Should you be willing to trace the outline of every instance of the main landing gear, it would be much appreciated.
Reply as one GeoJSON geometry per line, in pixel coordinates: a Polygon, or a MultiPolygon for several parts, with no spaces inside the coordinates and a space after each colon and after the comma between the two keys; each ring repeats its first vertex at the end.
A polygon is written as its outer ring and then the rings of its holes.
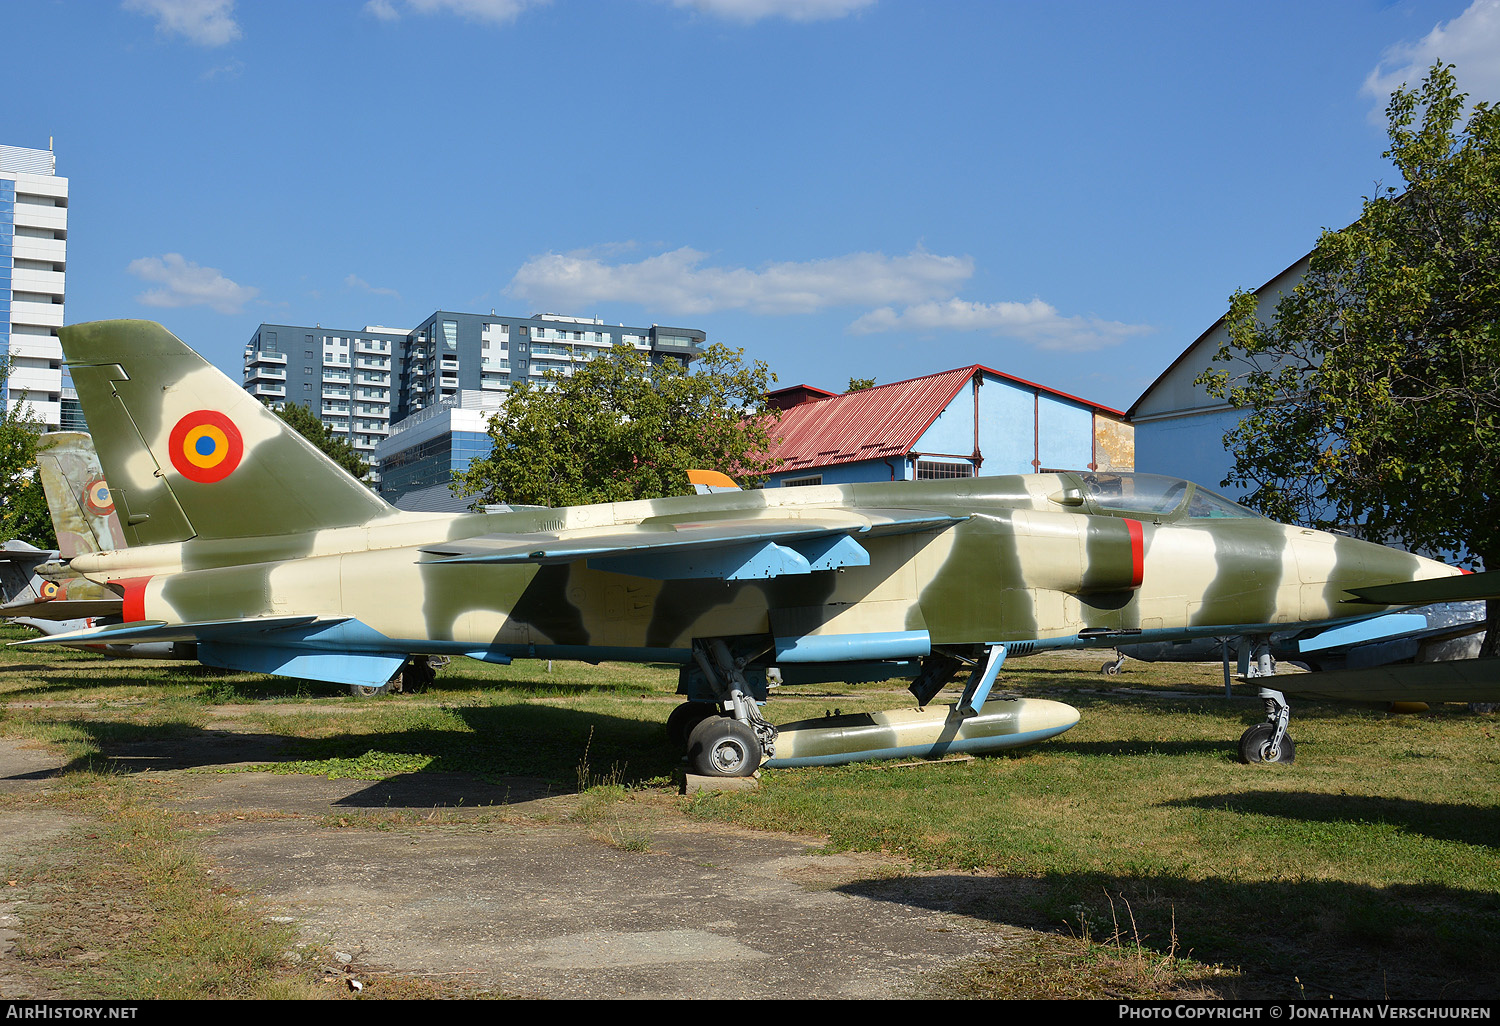
{"type": "Polygon", "coordinates": [[[435,681],[436,671],[450,662],[449,658],[444,656],[425,656],[418,655],[409,657],[384,685],[372,686],[353,684],[349,686],[350,694],[359,697],[370,697],[376,695],[392,693],[417,693],[423,691],[435,681]]]}
{"type": "Polygon", "coordinates": [[[690,771],[701,776],[731,777],[752,775],[764,760],[774,757],[777,729],[761,717],[752,690],[743,673],[744,668],[759,652],[735,657],[723,639],[697,639],[693,643],[693,660],[713,692],[714,702],[690,701],[678,707],[669,718],[666,728],[673,745],[686,747],[690,771]]]}
{"type": "Polygon", "coordinates": [[[770,645],[751,639],[700,639],[693,642],[693,663],[683,669],[681,691],[691,699],[673,710],[666,727],[672,744],[686,751],[690,772],[708,777],[750,776],[767,761],[779,759],[786,765],[830,764],[916,753],[936,758],[950,750],[986,751],[1044,739],[1076,723],[1077,711],[1058,703],[1036,701],[1025,703],[1011,695],[985,709],[1008,649],[1005,644],[980,645],[928,655],[910,689],[923,707],[961,670],[968,667],[971,675],[956,706],[898,714],[861,714],[788,724],[781,733],[761,717],[756,703],[774,677],[753,663],[765,655],[770,645]]]}

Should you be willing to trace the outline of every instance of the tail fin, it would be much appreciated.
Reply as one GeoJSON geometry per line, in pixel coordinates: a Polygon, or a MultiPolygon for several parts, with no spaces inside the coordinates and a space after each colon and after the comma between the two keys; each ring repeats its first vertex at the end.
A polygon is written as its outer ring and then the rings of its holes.
{"type": "Polygon", "coordinates": [[[60,329],[60,341],[129,545],[298,533],[357,525],[397,512],[159,324],[146,321],[120,320],[87,323],[60,329]]]}
{"type": "Polygon", "coordinates": [[[42,581],[35,574],[35,568],[52,558],[52,553],[37,549],[28,543],[18,540],[9,540],[0,545],[0,601],[6,604],[37,598],[42,581]]]}
{"type": "Polygon", "coordinates": [[[720,492],[740,490],[739,486],[728,476],[718,471],[695,469],[691,469],[687,471],[689,482],[693,485],[696,495],[708,494],[720,492]]]}
{"type": "Polygon", "coordinates": [[[126,543],[119,519],[90,436],[81,432],[53,432],[42,435],[38,447],[37,460],[44,492],[55,531],[61,556],[67,560],[82,554],[124,548],[126,543]]]}

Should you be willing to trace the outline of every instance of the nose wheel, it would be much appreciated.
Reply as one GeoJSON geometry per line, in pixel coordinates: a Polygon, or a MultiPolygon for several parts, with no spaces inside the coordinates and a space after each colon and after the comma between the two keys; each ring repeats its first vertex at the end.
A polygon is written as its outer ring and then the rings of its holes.
{"type": "Polygon", "coordinates": [[[1261,688],[1260,696],[1266,704],[1267,716],[1266,721],[1256,724],[1245,731],[1239,740],[1238,753],[1240,761],[1247,764],[1264,763],[1292,763],[1295,758],[1295,744],[1287,731],[1290,713],[1289,705],[1283,693],[1267,688],[1261,688]]]}
{"type": "Polygon", "coordinates": [[[1279,743],[1273,744],[1276,731],[1275,725],[1268,722],[1257,724],[1246,730],[1239,740],[1239,760],[1245,764],[1264,763],[1292,763],[1295,758],[1295,743],[1289,734],[1283,733],[1279,743]]]}

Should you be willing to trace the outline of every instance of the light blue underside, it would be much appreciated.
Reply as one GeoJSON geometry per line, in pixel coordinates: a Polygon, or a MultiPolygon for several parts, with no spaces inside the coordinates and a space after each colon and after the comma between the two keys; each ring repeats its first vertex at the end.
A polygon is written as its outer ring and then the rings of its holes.
{"type": "Polygon", "coordinates": [[[794,638],[778,638],[775,642],[776,663],[853,662],[875,660],[920,658],[929,655],[931,651],[930,637],[927,631],[907,631],[857,634],[805,636],[794,638]]]}

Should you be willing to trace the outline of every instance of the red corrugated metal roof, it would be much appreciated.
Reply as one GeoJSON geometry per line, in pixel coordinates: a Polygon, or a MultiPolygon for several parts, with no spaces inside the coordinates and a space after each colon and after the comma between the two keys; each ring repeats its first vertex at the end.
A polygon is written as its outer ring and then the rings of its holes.
{"type": "Polygon", "coordinates": [[[903,455],[907,454],[932,423],[977,373],[984,373],[1115,416],[1123,416],[1119,411],[979,365],[970,366],[805,403],[784,411],[772,434],[781,440],[770,454],[781,459],[777,473],[903,455]]]}
{"type": "Polygon", "coordinates": [[[772,453],[781,459],[780,471],[838,464],[905,454],[973,375],[972,366],[802,404],[784,412],[774,434],[782,440],[772,453]]]}

